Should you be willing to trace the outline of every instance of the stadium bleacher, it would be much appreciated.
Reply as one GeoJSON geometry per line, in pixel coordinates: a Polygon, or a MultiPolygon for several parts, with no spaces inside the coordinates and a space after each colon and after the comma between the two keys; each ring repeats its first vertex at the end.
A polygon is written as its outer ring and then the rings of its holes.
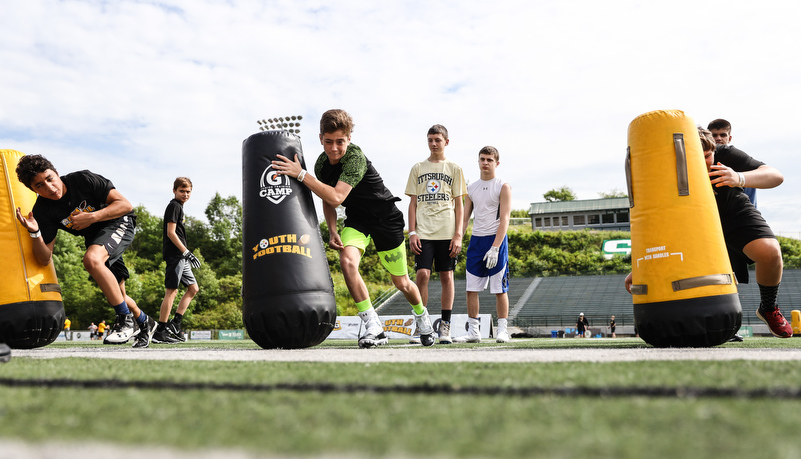
{"type": "MultiPolygon", "coordinates": [[[[579,313],[584,312],[592,328],[607,327],[610,315],[615,315],[618,329],[627,330],[634,325],[632,299],[623,286],[625,275],[604,275],[600,276],[575,276],[520,278],[510,279],[509,300],[510,305],[509,324],[518,328],[563,329],[574,327],[579,313]]],[[[801,270],[785,270],[779,293],[779,304],[789,322],[790,310],[801,309],[801,270]]],[[[762,329],[763,323],[753,314],[759,303],[759,293],[754,271],[750,271],[750,283],[738,285],[738,291],[743,309],[743,325],[762,329]]],[[[395,315],[410,314],[410,307],[402,295],[398,291],[377,307],[378,314],[395,315]]],[[[455,279],[456,290],[453,310],[453,314],[466,314],[465,279],[455,279]]],[[[429,284],[430,312],[437,315],[440,310],[441,285],[438,278],[432,278],[429,284]]],[[[481,313],[492,314],[493,321],[497,320],[494,295],[486,291],[479,293],[481,313]]]]}

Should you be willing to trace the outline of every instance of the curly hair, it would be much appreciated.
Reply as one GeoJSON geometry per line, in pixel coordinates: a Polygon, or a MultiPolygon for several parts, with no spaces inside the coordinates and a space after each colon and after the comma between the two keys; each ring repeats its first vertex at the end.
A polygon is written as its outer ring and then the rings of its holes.
{"type": "Polygon", "coordinates": [[[18,180],[31,190],[31,183],[37,174],[50,170],[58,174],[57,170],[49,160],[40,155],[24,155],[19,161],[16,168],[16,172],[18,180]]]}

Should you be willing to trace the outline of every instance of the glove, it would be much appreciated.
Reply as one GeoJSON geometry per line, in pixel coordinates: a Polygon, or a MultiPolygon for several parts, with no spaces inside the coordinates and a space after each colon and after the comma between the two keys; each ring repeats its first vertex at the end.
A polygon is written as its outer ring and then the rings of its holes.
{"type": "Polygon", "coordinates": [[[202,264],[199,259],[195,256],[187,249],[183,254],[183,258],[187,260],[193,268],[199,268],[202,264]]]}
{"type": "Polygon", "coordinates": [[[497,263],[499,254],[499,247],[491,247],[487,252],[483,258],[486,263],[486,268],[491,269],[495,267],[497,263]]]}

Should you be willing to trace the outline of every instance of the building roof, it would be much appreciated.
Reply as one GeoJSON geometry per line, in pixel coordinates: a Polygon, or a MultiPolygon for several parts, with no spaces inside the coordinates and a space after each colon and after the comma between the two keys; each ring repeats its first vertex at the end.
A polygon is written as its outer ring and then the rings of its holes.
{"type": "Polygon", "coordinates": [[[573,212],[594,211],[620,209],[627,209],[630,207],[628,197],[610,198],[586,200],[561,201],[532,203],[528,215],[573,212]]]}

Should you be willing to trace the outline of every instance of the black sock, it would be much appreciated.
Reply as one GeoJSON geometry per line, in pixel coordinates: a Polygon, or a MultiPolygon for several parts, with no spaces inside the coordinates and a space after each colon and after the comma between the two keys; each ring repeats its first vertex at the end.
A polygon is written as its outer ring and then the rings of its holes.
{"type": "Polygon", "coordinates": [[[759,284],[758,285],[760,292],[760,297],[761,301],[760,306],[763,310],[769,311],[775,309],[777,306],[777,297],[779,285],[773,286],[766,286],[759,284]]]}
{"type": "Polygon", "coordinates": [[[447,322],[451,322],[452,310],[444,310],[444,308],[441,312],[441,320],[447,322]]]}
{"type": "Polygon", "coordinates": [[[177,313],[174,315],[173,322],[177,324],[181,324],[183,315],[177,313]]]}
{"type": "Polygon", "coordinates": [[[161,329],[162,330],[166,329],[167,325],[167,322],[163,322],[159,321],[157,327],[157,329],[161,329]]]}

